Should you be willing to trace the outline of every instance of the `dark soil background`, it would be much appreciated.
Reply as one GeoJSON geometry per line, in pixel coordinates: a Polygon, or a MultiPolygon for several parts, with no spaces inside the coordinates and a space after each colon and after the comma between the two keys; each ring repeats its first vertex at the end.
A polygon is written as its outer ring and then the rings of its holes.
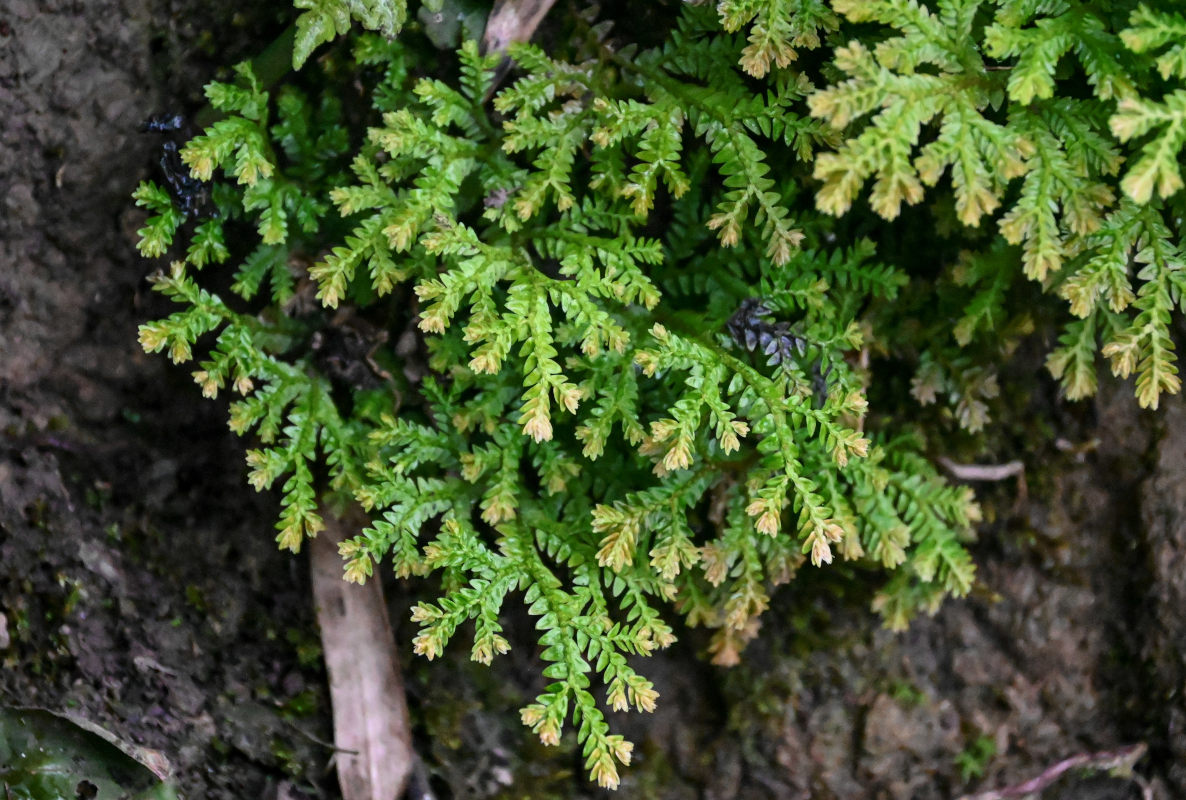
{"type": "MultiPolygon", "coordinates": [[[[225,408],[202,400],[185,371],[139,352],[135,326],[162,310],[143,278],[156,267],[138,258],[132,242],[143,218],[128,197],[138,181],[153,174],[159,142],[135,129],[149,113],[197,108],[202,84],[279,31],[288,3],[249,10],[225,0],[0,0],[0,661],[0,704],[33,705],[76,713],[169,758],[187,798],[335,797],[329,717],[304,559],[277,552],[273,542],[274,499],[246,487],[241,446],[225,428],[225,408]]],[[[1158,414],[1138,413],[1129,387],[1105,384],[1096,402],[1064,409],[1030,369],[1002,381],[1036,389],[1040,423],[1019,429],[1012,448],[1027,461],[1027,495],[1014,483],[985,490],[989,516],[975,549],[981,578],[974,594],[897,636],[877,628],[859,584],[836,572],[800,581],[781,592],[743,666],[727,672],[705,664],[696,632],[646,667],[663,695],[656,715],[614,720],[638,745],[619,798],[949,798],[1022,780],[1069,756],[1144,742],[1150,753],[1136,766],[1159,798],[1186,797],[1186,404],[1175,397],[1158,414]]],[[[411,657],[406,589],[392,585],[393,616],[406,654],[410,697],[431,797],[446,798],[602,796],[583,782],[579,753],[540,747],[518,721],[516,708],[540,686],[531,648],[520,646],[489,670],[468,663],[464,647],[432,666],[411,657]]],[[[1133,780],[1075,774],[1044,792],[1043,798],[1139,798],[1133,780]]]]}

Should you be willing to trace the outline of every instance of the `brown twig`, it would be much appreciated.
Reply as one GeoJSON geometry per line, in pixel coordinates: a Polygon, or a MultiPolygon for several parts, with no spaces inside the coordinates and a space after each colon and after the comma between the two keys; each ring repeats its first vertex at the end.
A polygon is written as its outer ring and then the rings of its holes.
{"type": "MultiPolygon", "coordinates": [[[[1071,769],[1082,768],[1100,771],[1104,770],[1131,773],[1133,766],[1148,751],[1145,742],[1113,750],[1078,754],[1052,765],[1038,775],[1024,782],[1000,789],[964,796],[959,800],[1005,800],[1036,794],[1052,784],[1061,776],[1071,769]]],[[[1131,774],[1131,778],[1141,786],[1145,800],[1154,800],[1151,786],[1138,775],[1131,774]]]]}

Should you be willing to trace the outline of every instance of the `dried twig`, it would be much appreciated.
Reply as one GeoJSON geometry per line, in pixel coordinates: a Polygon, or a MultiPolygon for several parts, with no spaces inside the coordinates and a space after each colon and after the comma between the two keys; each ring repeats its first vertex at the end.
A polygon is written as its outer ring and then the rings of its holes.
{"type": "Polygon", "coordinates": [[[337,771],[344,800],[394,800],[403,794],[415,757],[411,743],[411,731],[398,657],[380,582],[375,578],[360,586],[344,582],[338,546],[347,536],[348,524],[323,508],[326,527],[311,543],[310,553],[313,590],[329,681],[333,712],[337,771]]]}
{"type": "Polygon", "coordinates": [[[553,4],[555,0],[497,0],[488,18],[483,38],[484,53],[505,52],[511,43],[528,41],[553,4]]]}
{"type": "MultiPolygon", "coordinates": [[[[1069,769],[1082,768],[1100,771],[1115,771],[1122,774],[1131,774],[1134,764],[1148,751],[1145,742],[1117,749],[1117,750],[1078,754],[1052,765],[1037,776],[1025,782],[997,790],[992,790],[972,795],[965,795],[959,800],[1005,800],[1036,794],[1052,784],[1069,769]]],[[[1130,776],[1141,786],[1145,800],[1153,800],[1152,788],[1148,783],[1135,774],[1130,776]]]]}
{"type": "Polygon", "coordinates": [[[1001,481],[1024,473],[1024,463],[1019,460],[1010,461],[1003,464],[986,465],[972,464],[959,464],[946,457],[938,457],[937,462],[955,478],[959,480],[976,481],[1001,481]]]}

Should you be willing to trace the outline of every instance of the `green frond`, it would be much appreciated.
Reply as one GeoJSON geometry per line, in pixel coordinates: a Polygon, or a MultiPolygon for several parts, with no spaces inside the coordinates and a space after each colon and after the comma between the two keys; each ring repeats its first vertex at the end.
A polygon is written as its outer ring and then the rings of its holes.
{"type": "Polygon", "coordinates": [[[1140,156],[1128,169],[1120,186],[1130,198],[1139,203],[1148,202],[1155,192],[1161,198],[1169,197],[1184,187],[1179,164],[1179,154],[1186,142],[1186,90],[1176,90],[1159,102],[1137,97],[1126,97],[1119,101],[1116,112],[1110,120],[1111,132],[1122,143],[1154,133],[1140,149],[1140,156]]]}
{"type": "Polygon", "coordinates": [[[398,34],[407,18],[406,0],[293,0],[294,7],[302,11],[296,19],[296,34],[293,47],[293,68],[300,69],[317,47],[347,33],[353,20],[369,30],[375,31],[389,39],[398,34]]]}
{"type": "Polygon", "coordinates": [[[999,13],[997,22],[985,30],[986,51],[992,58],[1002,60],[1015,59],[1011,69],[1008,84],[1009,97],[1018,103],[1029,104],[1035,100],[1052,98],[1055,90],[1055,73],[1061,59],[1072,52],[1084,66],[1088,80],[1101,100],[1130,96],[1135,90],[1133,78],[1124,62],[1118,59],[1119,43],[1117,35],[1109,31],[1104,22],[1084,4],[1076,3],[1049,10],[1048,14],[1033,20],[1033,26],[1021,26],[1016,19],[1004,21],[999,13]]]}
{"type": "Polygon", "coordinates": [[[287,250],[281,246],[265,245],[260,243],[242,263],[235,275],[235,281],[232,285],[232,291],[249,301],[256,296],[266,279],[270,279],[273,287],[273,301],[281,306],[292,297],[294,281],[287,264],[287,250]]]}
{"type": "Polygon", "coordinates": [[[132,196],[137,205],[146,208],[154,214],[146,220],[145,226],[137,231],[138,238],[137,249],[145,258],[158,258],[166,254],[172,244],[175,235],[184,220],[182,213],[176,209],[167,191],[153,182],[141,182],[132,196]]]}
{"type": "Polygon", "coordinates": [[[229,257],[230,253],[226,246],[222,222],[217,219],[211,219],[201,224],[196,227],[187,251],[186,260],[199,270],[208,264],[224,263],[229,257]]]}
{"type": "Polygon", "coordinates": [[[815,92],[807,99],[812,114],[840,130],[877,110],[864,131],[849,140],[834,153],[824,153],[816,160],[814,176],[825,183],[817,193],[817,208],[838,216],[849,209],[866,179],[875,178],[869,200],[875,212],[887,219],[897,218],[903,204],[914,205],[923,199],[924,184],[934,185],[950,166],[960,220],[972,226],[998,206],[1007,180],[1023,172],[1024,141],[1014,132],[984,116],[991,99],[991,84],[968,81],[968,70],[983,70],[970,40],[952,41],[933,16],[913,4],[902,17],[890,17],[886,4],[874,3],[843,7],[863,20],[883,17],[906,34],[882,44],[874,54],[857,41],[837,50],[836,65],[849,76],[845,82],[815,92]],[[923,148],[920,157],[912,162],[911,155],[920,142],[923,126],[939,123],[939,139],[923,148]],[[938,75],[912,71],[925,62],[940,70],[938,75]],[[909,66],[897,66],[906,59],[909,66]]]}
{"type": "Polygon", "coordinates": [[[268,150],[265,129],[259,124],[244,117],[229,117],[213,124],[206,133],[190,140],[180,152],[182,160],[199,180],[207,181],[211,179],[216,168],[220,168],[236,178],[238,183],[249,187],[262,178],[270,178],[275,168],[268,150]]]}
{"type": "Polygon", "coordinates": [[[1157,68],[1163,79],[1169,81],[1172,77],[1186,78],[1186,23],[1186,16],[1173,12],[1155,11],[1142,4],[1132,14],[1129,20],[1130,27],[1121,31],[1119,35],[1125,46],[1134,53],[1145,53],[1159,50],[1169,45],[1169,49],[1161,53],[1156,60],[1157,68]]]}
{"type": "Polygon", "coordinates": [[[1046,365],[1052,376],[1060,381],[1069,399],[1076,400],[1094,395],[1097,387],[1097,380],[1095,366],[1097,347],[1094,318],[1087,319],[1068,324],[1065,331],[1059,338],[1059,347],[1052,352],[1046,361],[1046,365]]]}
{"type": "Polygon", "coordinates": [[[732,33],[749,26],[748,43],[742,51],[739,63],[744,71],[756,78],[763,78],[773,66],[783,70],[798,58],[798,48],[813,49],[820,46],[821,35],[834,30],[840,25],[838,19],[825,3],[818,0],[725,0],[716,6],[723,29],[732,33]]]}

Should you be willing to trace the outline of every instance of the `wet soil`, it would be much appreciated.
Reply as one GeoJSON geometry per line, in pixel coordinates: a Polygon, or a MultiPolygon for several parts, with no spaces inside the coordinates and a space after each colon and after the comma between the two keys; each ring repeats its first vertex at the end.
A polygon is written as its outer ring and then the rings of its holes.
{"type": "MultiPolygon", "coordinates": [[[[139,179],[152,174],[156,142],[135,133],[139,120],[162,109],[192,111],[217,68],[253,53],[278,21],[225,0],[5,0],[0,10],[0,432],[0,703],[71,711],[168,757],[187,798],[335,797],[326,696],[304,560],[277,552],[271,537],[275,499],[246,487],[241,446],[225,429],[225,408],[201,399],[184,372],[139,352],[135,325],[161,311],[143,279],[152,269],[131,246],[141,218],[127,198],[139,179]]],[[[724,672],[699,659],[705,643],[694,630],[644,668],[663,695],[655,716],[619,715],[613,723],[638,743],[619,798],[944,798],[1024,780],[1066,757],[1144,742],[1150,753],[1136,768],[1164,799],[1186,794],[1186,403],[1172,399],[1159,414],[1138,412],[1128,387],[1105,384],[1098,400],[1068,410],[1045,402],[1043,431],[1026,428],[1005,457],[1026,459],[1028,498],[1013,484],[985,490],[990,516],[975,547],[980,572],[976,592],[897,636],[876,628],[860,585],[836,569],[782,590],[743,666],[724,672]],[[1078,451],[1054,448],[1060,436],[1078,451]]],[[[408,688],[431,797],[603,797],[583,782],[580,756],[569,745],[543,749],[519,723],[515,709],[541,688],[532,649],[520,646],[489,669],[472,665],[461,646],[433,665],[410,657],[407,589],[391,586],[393,617],[408,663],[408,688]]],[[[1069,775],[1041,796],[1048,798],[1135,798],[1138,787],[1126,779],[1069,775]]]]}

